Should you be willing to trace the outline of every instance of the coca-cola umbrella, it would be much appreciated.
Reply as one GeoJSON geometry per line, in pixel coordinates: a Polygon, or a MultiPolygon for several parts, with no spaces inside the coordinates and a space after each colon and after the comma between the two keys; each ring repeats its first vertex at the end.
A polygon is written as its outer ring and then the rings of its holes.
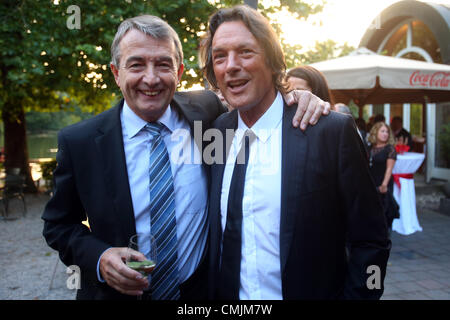
{"type": "Polygon", "coordinates": [[[431,63],[420,61],[379,55],[365,48],[360,48],[346,56],[309,65],[324,73],[331,91],[336,102],[348,103],[352,99],[360,108],[366,104],[397,103],[425,103],[450,101],[450,65],[431,63]]]}

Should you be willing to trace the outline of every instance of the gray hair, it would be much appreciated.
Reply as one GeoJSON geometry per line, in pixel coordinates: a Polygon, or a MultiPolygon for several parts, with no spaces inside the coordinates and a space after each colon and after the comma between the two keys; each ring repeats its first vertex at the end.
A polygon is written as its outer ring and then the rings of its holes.
{"type": "Polygon", "coordinates": [[[182,46],[177,33],[175,31],[169,24],[157,16],[147,15],[143,15],[124,20],[119,26],[111,46],[111,63],[119,69],[120,63],[120,47],[119,49],[120,42],[127,32],[133,29],[140,31],[156,39],[163,40],[169,40],[173,41],[175,47],[178,66],[179,67],[183,61],[183,55],[182,46]]]}
{"type": "Polygon", "coordinates": [[[337,103],[336,105],[335,103],[335,108],[337,112],[345,114],[352,115],[350,108],[346,105],[341,103],[337,103]]]}

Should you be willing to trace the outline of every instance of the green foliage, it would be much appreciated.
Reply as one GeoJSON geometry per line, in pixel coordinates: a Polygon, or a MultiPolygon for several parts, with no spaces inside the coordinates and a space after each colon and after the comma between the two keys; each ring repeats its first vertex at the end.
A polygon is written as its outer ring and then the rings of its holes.
{"type": "Polygon", "coordinates": [[[423,134],[423,105],[421,104],[411,104],[410,131],[411,135],[422,136],[423,134]]]}
{"type": "Polygon", "coordinates": [[[53,173],[56,168],[57,164],[57,160],[51,160],[53,161],[44,162],[40,164],[42,174],[42,178],[44,179],[47,190],[52,190],[53,186],[53,173]]]}
{"type": "Polygon", "coordinates": [[[61,111],[57,112],[40,111],[36,111],[32,110],[26,113],[27,132],[32,133],[40,133],[50,131],[57,131],[67,126],[86,119],[92,117],[94,113],[87,112],[83,112],[80,107],[76,107],[72,108],[65,108],[61,111]]]}
{"type": "Polygon", "coordinates": [[[286,62],[289,69],[296,66],[318,62],[327,60],[347,55],[355,49],[354,47],[350,46],[346,43],[343,45],[339,45],[331,39],[323,42],[316,42],[314,48],[306,52],[301,53],[301,46],[293,46],[285,45],[285,52],[286,62]]]}
{"type": "MultiPolygon", "coordinates": [[[[198,33],[206,30],[207,19],[217,8],[231,6],[243,2],[234,0],[211,1],[203,0],[179,0],[175,1],[157,0],[120,0],[116,1],[98,0],[57,1],[53,0],[3,0],[0,5],[1,18],[0,31],[0,45],[3,49],[0,53],[0,108],[5,105],[19,105],[29,110],[58,111],[70,103],[81,106],[84,112],[99,112],[110,106],[120,94],[109,68],[110,56],[109,49],[118,25],[126,18],[142,14],[153,14],[162,17],[177,31],[183,44],[185,71],[193,69],[195,73],[185,73],[182,80],[186,82],[185,88],[201,81],[201,74],[198,66],[197,53],[199,40],[198,33]],[[80,29],[68,27],[70,21],[74,21],[75,12],[67,10],[73,4],[80,8],[80,29]]],[[[315,6],[302,1],[282,0],[274,5],[263,6],[260,0],[259,9],[265,15],[286,8],[297,17],[304,17],[322,10],[324,1],[315,6]]],[[[288,64],[293,65],[297,58],[288,56],[288,64]]],[[[275,29],[280,31],[279,25],[274,24],[275,29]]],[[[287,46],[286,51],[292,53],[292,49],[287,46]]],[[[307,61],[301,58],[301,62],[307,61]]]]}
{"type": "MultiPolygon", "coordinates": [[[[214,8],[207,0],[192,1],[188,0],[169,1],[121,0],[113,2],[104,0],[79,0],[75,3],[80,9],[80,29],[68,28],[68,22],[72,21],[75,13],[67,10],[74,1],[27,0],[19,1],[7,0],[0,4],[2,23],[0,27],[0,45],[3,49],[0,54],[0,107],[6,105],[19,105],[28,109],[55,111],[62,109],[65,104],[72,103],[82,106],[83,110],[99,112],[110,106],[117,97],[119,92],[109,69],[110,56],[109,49],[118,26],[124,19],[141,14],[152,14],[160,16],[170,23],[178,33],[184,45],[185,63],[188,70],[197,65],[197,32],[205,28],[205,22],[214,8]],[[193,62],[188,59],[194,57],[193,62]]],[[[184,78],[190,85],[200,81],[187,73],[184,78]]]]}

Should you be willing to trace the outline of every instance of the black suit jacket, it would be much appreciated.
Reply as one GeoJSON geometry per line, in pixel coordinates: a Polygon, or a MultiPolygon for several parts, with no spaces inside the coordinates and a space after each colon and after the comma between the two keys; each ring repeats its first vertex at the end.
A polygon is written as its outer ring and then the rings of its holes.
{"type": "MultiPolygon", "coordinates": [[[[67,265],[78,265],[81,270],[81,288],[77,293],[77,299],[115,299],[136,298],[121,294],[104,283],[100,283],[97,279],[96,269],[99,257],[108,247],[126,247],[131,236],[136,233],[134,214],[129,185],[123,142],[120,114],[123,104],[123,99],[118,105],[90,119],[65,128],[58,135],[57,167],[54,173],[55,190],[53,195],[46,206],[42,217],[45,221],[43,233],[49,246],[58,251],[61,259],[67,265]],[[89,219],[90,229],[80,223],[87,218],[89,219]]],[[[225,110],[216,95],[209,90],[200,92],[176,93],[171,103],[172,108],[186,118],[192,130],[194,121],[202,121],[203,132],[225,110]]],[[[195,276],[191,286],[186,286],[186,297],[203,297],[199,284],[205,286],[205,281],[195,281],[195,276]]]]}
{"type": "MultiPolygon", "coordinates": [[[[377,265],[380,269],[381,284],[383,283],[390,247],[386,223],[376,189],[369,173],[362,143],[352,119],[333,111],[305,132],[291,126],[291,120],[295,112],[294,108],[288,108],[284,105],[282,131],[282,178],[280,225],[280,259],[283,299],[338,299],[342,298],[365,299],[378,299],[381,295],[384,289],[369,290],[366,284],[368,278],[373,272],[367,273],[367,268],[371,265],[377,265]],[[349,256],[345,253],[348,246],[349,256]]],[[[220,220],[220,198],[224,168],[224,164],[213,164],[211,168],[210,213],[210,296],[215,298],[215,287],[219,266],[220,241],[222,236],[220,220]]],[[[233,111],[218,118],[213,125],[224,133],[226,129],[237,129],[237,112],[233,111]]],[[[229,148],[232,138],[225,145],[229,148]]]]}

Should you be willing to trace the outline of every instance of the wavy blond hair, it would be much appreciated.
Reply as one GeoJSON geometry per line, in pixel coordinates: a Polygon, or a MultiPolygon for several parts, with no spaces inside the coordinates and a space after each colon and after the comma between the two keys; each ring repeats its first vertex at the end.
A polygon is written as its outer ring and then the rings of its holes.
{"type": "Polygon", "coordinates": [[[386,123],[382,122],[376,122],[371,129],[369,134],[368,141],[373,145],[375,145],[377,141],[377,135],[379,130],[384,126],[387,128],[389,133],[389,137],[387,143],[393,145],[395,145],[395,142],[392,130],[391,129],[386,123]]]}

